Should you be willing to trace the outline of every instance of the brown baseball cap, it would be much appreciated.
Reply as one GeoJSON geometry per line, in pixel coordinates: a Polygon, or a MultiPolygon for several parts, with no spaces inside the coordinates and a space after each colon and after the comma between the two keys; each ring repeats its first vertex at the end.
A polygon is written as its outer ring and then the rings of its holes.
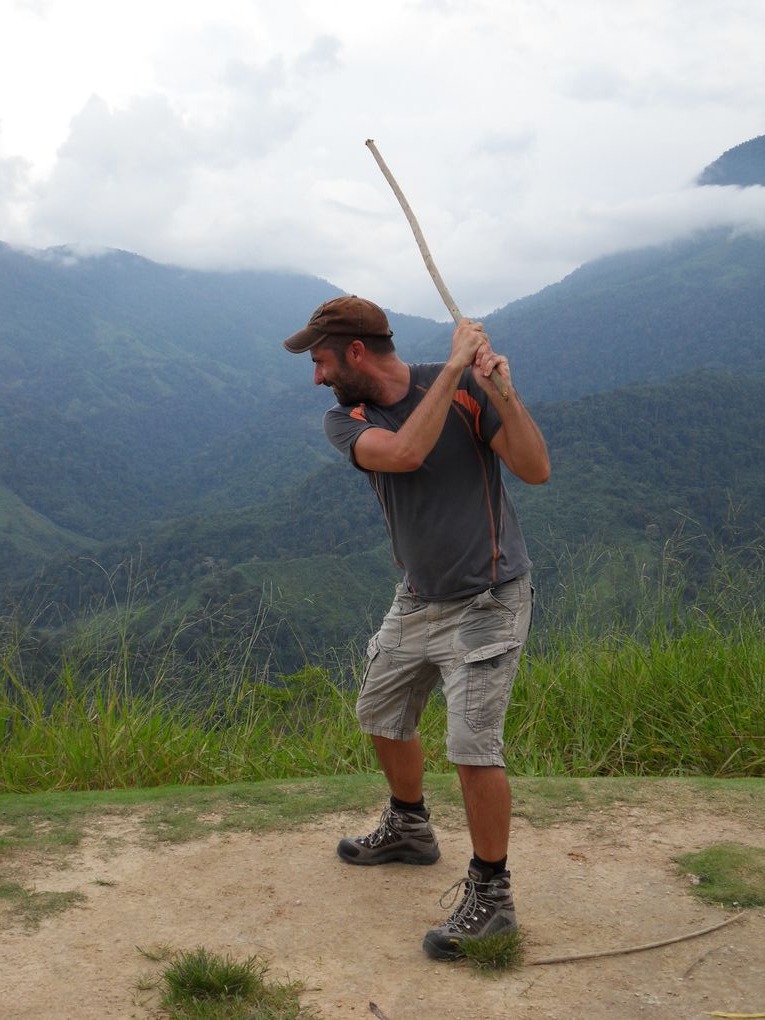
{"type": "Polygon", "coordinates": [[[384,311],[371,301],[353,295],[335,298],[324,303],[316,309],[305,327],[284,341],[284,348],[293,353],[302,353],[310,350],[333,336],[374,337],[391,338],[393,334],[384,311]]]}

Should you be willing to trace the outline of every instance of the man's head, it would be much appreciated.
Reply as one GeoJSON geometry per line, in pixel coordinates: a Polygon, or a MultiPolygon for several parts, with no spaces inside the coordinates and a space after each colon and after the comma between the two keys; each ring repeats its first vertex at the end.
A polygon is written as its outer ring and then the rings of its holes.
{"type": "Polygon", "coordinates": [[[284,341],[284,347],[294,354],[313,350],[320,345],[329,348],[340,356],[354,340],[361,340],[370,351],[379,354],[389,353],[394,350],[393,335],[384,311],[372,302],[354,295],[336,298],[324,303],[316,309],[305,327],[284,341]]]}

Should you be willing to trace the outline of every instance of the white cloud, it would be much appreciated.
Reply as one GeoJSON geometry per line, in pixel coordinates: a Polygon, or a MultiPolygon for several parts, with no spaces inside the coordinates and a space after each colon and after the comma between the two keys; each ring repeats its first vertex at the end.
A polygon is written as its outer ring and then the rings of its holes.
{"type": "Polygon", "coordinates": [[[460,305],[477,315],[556,280],[587,258],[733,216],[731,222],[758,221],[763,199],[756,189],[746,198],[702,195],[688,185],[722,151],[765,131],[765,10],[758,0],[647,0],[628,5],[606,0],[516,0],[390,0],[384,5],[359,5],[357,0],[164,0],[16,2],[0,41],[0,239],[34,245],[83,242],[131,249],[154,258],[201,266],[279,266],[312,273],[398,309],[446,318],[402,211],[363,143],[374,136],[419,218],[437,265],[460,305]]]}
{"type": "Polygon", "coordinates": [[[14,0],[14,7],[21,12],[27,12],[38,17],[44,17],[50,7],[52,0],[14,0]]]}
{"type": "Polygon", "coordinates": [[[184,200],[195,161],[199,158],[198,143],[164,97],[151,96],[134,100],[126,110],[113,111],[98,97],[92,97],[72,122],[69,138],[61,148],[52,175],[37,189],[39,197],[32,218],[32,226],[49,242],[82,242],[108,245],[116,237],[120,246],[140,246],[148,230],[162,232],[184,200]]]}
{"type": "Polygon", "coordinates": [[[765,187],[744,188],[728,187],[691,188],[655,196],[641,201],[608,208],[589,207],[582,223],[582,235],[595,250],[606,252],[661,243],[668,237],[682,237],[700,230],[723,225],[736,229],[761,231],[765,230],[765,187]]]}
{"type": "Polygon", "coordinates": [[[341,42],[337,37],[329,35],[319,35],[311,44],[306,51],[299,55],[295,66],[300,73],[310,73],[316,71],[338,70],[340,66],[340,57],[343,48],[341,42]]]}

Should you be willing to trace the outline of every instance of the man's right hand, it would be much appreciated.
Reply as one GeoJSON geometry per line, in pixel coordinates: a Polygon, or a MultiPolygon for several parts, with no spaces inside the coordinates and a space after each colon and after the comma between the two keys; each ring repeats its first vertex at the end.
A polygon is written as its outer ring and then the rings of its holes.
{"type": "Polygon", "coordinates": [[[482,324],[463,317],[457,325],[454,331],[452,339],[452,348],[450,360],[459,364],[461,370],[472,365],[478,352],[484,344],[488,345],[488,340],[482,324]]]}

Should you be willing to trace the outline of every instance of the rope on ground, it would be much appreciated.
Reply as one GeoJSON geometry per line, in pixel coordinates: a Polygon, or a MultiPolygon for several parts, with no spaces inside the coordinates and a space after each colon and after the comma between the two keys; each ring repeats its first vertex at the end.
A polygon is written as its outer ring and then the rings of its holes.
{"type": "Polygon", "coordinates": [[[617,949],[590,952],[586,953],[543,958],[527,961],[526,966],[546,965],[581,961],[591,959],[622,955],[649,950],[684,941],[711,933],[745,917],[746,911],[741,911],[716,924],[703,929],[667,939],[645,944],[617,949]]]}

